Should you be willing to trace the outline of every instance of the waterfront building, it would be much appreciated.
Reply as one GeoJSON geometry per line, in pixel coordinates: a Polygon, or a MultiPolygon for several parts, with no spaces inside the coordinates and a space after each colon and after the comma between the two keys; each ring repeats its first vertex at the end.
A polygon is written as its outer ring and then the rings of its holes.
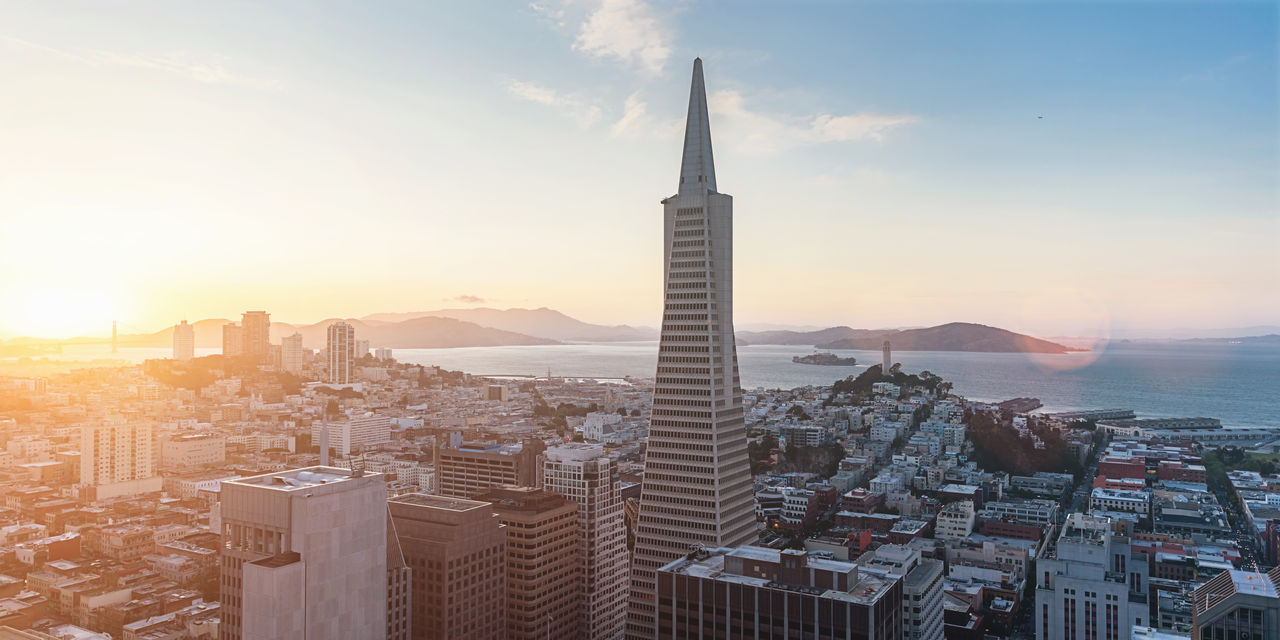
{"type": "Polygon", "coordinates": [[[582,629],[583,599],[588,585],[582,581],[582,557],[580,552],[578,519],[579,505],[552,491],[528,487],[490,487],[477,494],[478,500],[490,503],[506,532],[506,588],[507,616],[506,639],[511,640],[538,640],[544,638],[580,638],[582,629]]]}
{"type": "Polygon", "coordinates": [[[495,515],[491,503],[414,493],[394,497],[388,502],[393,530],[412,575],[411,637],[415,640],[432,640],[442,638],[466,638],[478,640],[497,640],[505,637],[507,613],[506,586],[506,528],[495,515]]]}
{"type": "Polygon", "coordinates": [[[732,235],[732,197],[717,191],[702,63],[698,58],[694,63],[678,193],[664,200],[664,311],[632,569],[632,587],[627,636],[650,639],[656,634],[657,570],[688,553],[691,546],[730,547],[756,540],[756,522],[733,324],[732,235]]]}
{"type": "Polygon", "coordinates": [[[582,605],[583,637],[592,640],[618,639],[624,635],[629,581],[628,571],[629,561],[622,501],[619,490],[618,471],[601,446],[576,443],[556,446],[546,450],[543,479],[545,488],[566,497],[578,504],[579,550],[583,572],[582,583],[586,591],[582,605]]]}
{"type": "Polygon", "coordinates": [[[182,361],[191,360],[194,356],[194,349],[195,341],[193,325],[188,324],[186,320],[182,320],[179,324],[174,326],[173,333],[173,359],[182,361]]]}
{"type": "Polygon", "coordinates": [[[221,516],[222,544],[220,589],[223,612],[220,631],[223,640],[270,638],[354,638],[381,637],[387,633],[388,580],[387,563],[387,511],[384,480],[380,474],[366,474],[328,467],[310,467],[221,482],[221,516]]]}
{"type": "Polygon", "coordinates": [[[657,603],[654,639],[722,638],[753,638],[772,640],[795,638],[858,638],[862,640],[899,640],[903,639],[903,577],[884,570],[862,570],[857,564],[814,558],[799,550],[777,550],[751,546],[731,548],[708,548],[693,552],[660,568],[656,575],[657,603]]]}
{"type": "Polygon", "coordinates": [[[336,322],[328,326],[326,351],[328,358],[328,382],[332,384],[351,384],[354,379],[355,331],[353,326],[345,322],[336,322]]]}
{"type": "Polygon", "coordinates": [[[270,315],[264,311],[247,311],[242,314],[241,326],[242,334],[242,353],[249,356],[262,357],[269,355],[270,341],[269,337],[270,327],[270,315]]]}

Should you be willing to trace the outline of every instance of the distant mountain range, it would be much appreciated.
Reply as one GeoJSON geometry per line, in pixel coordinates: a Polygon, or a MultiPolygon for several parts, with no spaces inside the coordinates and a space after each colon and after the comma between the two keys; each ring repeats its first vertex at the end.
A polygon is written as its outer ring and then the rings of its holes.
{"type": "Polygon", "coordinates": [[[1280,345],[1280,334],[1272,333],[1267,335],[1249,336],[1230,338],[1197,338],[1180,340],[1182,342],[1209,343],[1215,343],[1219,344],[1226,343],[1252,345],[1280,345]]]}
{"type": "Polygon", "coordinates": [[[985,352],[1064,353],[1077,350],[1060,344],[994,327],[970,323],[949,323],[933,327],[901,330],[893,329],[877,330],[855,329],[843,326],[809,332],[782,331],[760,332],[742,332],[738,334],[740,344],[812,345],[819,349],[846,349],[879,350],[887,339],[894,351],[952,351],[985,352]]]}
{"type": "Polygon", "coordinates": [[[537,309],[512,308],[503,310],[490,308],[456,309],[402,313],[381,313],[364,316],[360,319],[370,323],[394,323],[416,318],[431,317],[451,318],[487,327],[560,341],[603,342],[656,340],[659,332],[653,328],[624,325],[597,325],[584,322],[543,306],[537,309]]]}
{"type": "MultiPolygon", "coordinates": [[[[298,332],[303,336],[303,344],[309,348],[321,348],[326,344],[328,325],[341,320],[353,325],[358,339],[369,340],[371,345],[395,348],[441,348],[460,347],[558,344],[557,340],[497,329],[455,319],[430,316],[409,319],[398,322],[367,322],[360,319],[347,319],[333,318],[306,325],[273,322],[271,326],[271,341],[277,344],[282,337],[298,332]]],[[[222,343],[222,326],[231,321],[224,319],[210,319],[194,323],[196,347],[205,348],[220,348],[222,343]]],[[[118,338],[121,346],[152,347],[166,347],[171,345],[173,329],[171,327],[152,334],[123,335],[118,338]]]]}
{"type": "MultiPolygon", "coordinates": [[[[656,340],[657,329],[627,325],[602,325],[587,323],[546,307],[535,309],[449,309],[401,313],[380,313],[344,320],[354,326],[359,339],[369,340],[371,345],[395,348],[430,348],[557,344],[563,342],[603,342],[656,340]]],[[[807,331],[791,329],[737,332],[738,345],[802,345],[822,349],[878,350],[887,339],[895,351],[944,351],[1062,353],[1080,350],[1067,338],[1068,345],[975,323],[951,323],[928,328],[858,329],[842,326],[807,331]]],[[[277,344],[286,334],[301,333],[305,347],[318,348],[325,346],[327,326],[339,319],[333,318],[310,324],[272,323],[271,340],[277,344]]],[[[220,348],[223,325],[232,320],[217,318],[193,322],[197,348],[220,348]]],[[[166,347],[172,345],[172,327],[154,333],[120,335],[121,346],[166,347]]],[[[1199,338],[1198,342],[1240,342],[1246,344],[1280,344],[1280,333],[1256,336],[1199,338]]],[[[4,342],[10,346],[49,341],[18,338],[4,342]]],[[[101,343],[103,338],[84,338],[62,340],[66,345],[81,342],[101,343]]]]}

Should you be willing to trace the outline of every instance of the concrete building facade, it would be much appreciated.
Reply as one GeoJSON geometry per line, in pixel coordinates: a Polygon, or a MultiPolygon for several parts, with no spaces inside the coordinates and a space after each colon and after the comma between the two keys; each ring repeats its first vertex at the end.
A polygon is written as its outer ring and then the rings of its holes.
{"type": "Polygon", "coordinates": [[[223,546],[220,581],[223,615],[219,635],[225,640],[382,637],[387,631],[387,512],[384,480],[380,474],[359,474],[331,467],[311,467],[225,481],[221,485],[221,519],[223,546]]]}

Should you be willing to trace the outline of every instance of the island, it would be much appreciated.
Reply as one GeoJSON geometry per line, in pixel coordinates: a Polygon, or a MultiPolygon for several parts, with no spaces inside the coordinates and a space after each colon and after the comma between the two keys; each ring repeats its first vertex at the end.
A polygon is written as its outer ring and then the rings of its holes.
{"type": "Polygon", "coordinates": [[[839,357],[832,353],[823,352],[800,356],[795,356],[791,359],[794,363],[815,365],[832,366],[852,366],[856,364],[856,358],[851,357],[845,358],[839,357]]]}

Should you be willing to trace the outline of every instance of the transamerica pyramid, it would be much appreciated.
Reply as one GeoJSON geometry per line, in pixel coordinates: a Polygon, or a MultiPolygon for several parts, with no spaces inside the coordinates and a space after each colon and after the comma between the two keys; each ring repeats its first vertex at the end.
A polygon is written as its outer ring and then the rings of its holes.
{"type": "Polygon", "coordinates": [[[656,570],[699,546],[736,546],[757,540],[755,512],[733,326],[732,233],[732,197],[717,191],[702,63],[698,58],[694,63],[678,193],[664,200],[664,306],[656,379],[632,569],[632,586],[627,638],[655,638],[656,570]]]}

